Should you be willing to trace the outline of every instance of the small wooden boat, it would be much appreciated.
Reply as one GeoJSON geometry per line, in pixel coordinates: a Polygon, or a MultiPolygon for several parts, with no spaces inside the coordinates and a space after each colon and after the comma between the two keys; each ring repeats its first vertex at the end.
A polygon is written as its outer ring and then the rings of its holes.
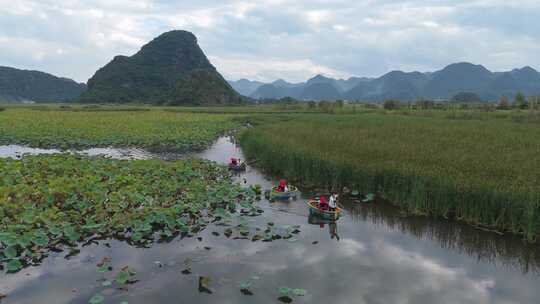
{"type": "Polygon", "coordinates": [[[288,199],[296,197],[298,194],[298,188],[293,186],[288,186],[289,190],[290,191],[283,192],[277,191],[277,187],[274,187],[270,192],[268,196],[270,200],[288,200],[288,199]]]}
{"type": "Polygon", "coordinates": [[[241,172],[246,170],[246,164],[247,163],[243,162],[242,163],[235,165],[231,163],[229,163],[229,170],[235,171],[237,172],[241,172]]]}
{"type": "Polygon", "coordinates": [[[307,202],[308,208],[309,206],[310,215],[317,216],[323,219],[328,220],[337,220],[340,216],[343,210],[339,207],[337,207],[335,211],[331,211],[321,210],[318,205],[318,202],[315,200],[310,200],[307,202]]]}

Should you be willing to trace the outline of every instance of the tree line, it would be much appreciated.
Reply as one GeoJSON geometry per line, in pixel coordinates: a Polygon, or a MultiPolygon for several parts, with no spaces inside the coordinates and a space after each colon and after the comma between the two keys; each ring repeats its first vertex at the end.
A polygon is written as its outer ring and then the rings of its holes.
{"type": "Polygon", "coordinates": [[[290,97],[286,97],[279,99],[268,99],[259,101],[260,103],[277,105],[278,107],[289,110],[299,109],[307,107],[309,110],[331,113],[344,107],[345,103],[352,104],[361,104],[365,107],[382,108],[389,110],[401,109],[405,108],[418,110],[439,109],[445,109],[449,107],[467,108],[476,107],[491,109],[507,110],[512,109],[523,109],[540,110],[540,95],[527,96],[519,91],[512,100],[505,95],[502,96],[498,102],[486,102],[473,93],[463,92],[455,95],[449,100],[440,100],[438,101],[421,97],[413,101],[406,102],[395,99],[388,99],[381,102],[346,101],[342,100],[331,101],[327,100],[316,101],[312,100],[308,101],[300,100],[290,97]]]}

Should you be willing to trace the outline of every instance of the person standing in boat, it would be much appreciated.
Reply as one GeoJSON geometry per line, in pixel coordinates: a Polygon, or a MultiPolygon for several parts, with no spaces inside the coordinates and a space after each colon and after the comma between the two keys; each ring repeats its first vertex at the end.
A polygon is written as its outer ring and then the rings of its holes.
{"type": "Polygon", "coordinates": [[[338,195],[336,194],[332,194],[329,199],[329,203],[328,203],[330,211],[335,211],[337,209],[337,205],[338,195]]]}
{"type": "Polygon", "coordinates": [[[234,157],[233,156],[230,160],[230,164],[233,166],[237,166],[238,164],[238,159],[234,157]]]}

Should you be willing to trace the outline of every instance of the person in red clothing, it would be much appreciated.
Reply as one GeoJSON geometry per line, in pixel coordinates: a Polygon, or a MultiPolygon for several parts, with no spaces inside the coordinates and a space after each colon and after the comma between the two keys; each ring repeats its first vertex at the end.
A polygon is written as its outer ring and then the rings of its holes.
{"type": "Polygon", "coordinates": [[[279,184],[277,188],[277,191],[280,192],[285,192],[286,186],[286,181],[284,180],[280,180],[279,184]]]}
{"type": "Polygon", "coordinates": [[[329,205],[324,196],[321,196],[320,199],[319,205],[318,207],[322,210],[326,211],[329,210],[329,205]]]}
{"type": "Polygon", "coordinates": [[[231,157],[230,164],[231,165],[236,166],[238,165],[238,161],[237,159],[233,157],[232,159],[231,157]]]}

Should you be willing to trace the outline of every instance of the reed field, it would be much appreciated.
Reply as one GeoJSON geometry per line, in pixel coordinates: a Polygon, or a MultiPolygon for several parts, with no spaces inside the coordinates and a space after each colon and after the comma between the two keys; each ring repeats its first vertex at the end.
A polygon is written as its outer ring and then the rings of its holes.
{"type": "Polygon", "coordinates": [[[231,115],[180,113],[167,112],[160,109],[146,110],[134,110],[134,108],[108,108],[104,111],[97,111],[96,107],[83,110],[80,106],[74,112],[68,108],[58,108],[22,107],[20,108],[8,108],[0,114],[0,144],[17,144],[35,147],[70,149],[113,146],[118,147],[134,147],[145,148],[155,151],[173,151],[180,152],[192,149],[201,149],[208,146],[221,134],[238,126],[231,115]]]}
{"type": "Polygon", "coordinates": [[[347,186],[365,193],[380,193],[385,198],[400,205],[406,212],[451,218],[501,231],[523,234],[528,241],[535,241],[540,232],[540,125],[533,123],[518,123],[509,118],[471,119],[453,119],[441,114],[425,117],[418,115],[405,115],[398,113],[376,113],[357,115],[290,115],[285,118],[277,116],[272,119],[267,118],[254,128],[246,130],[240,134],[240,144],[249,158],[257,160],[259,165],[273,174],[282,174],[301,183],[323,185],[336,189],[347,186]]]}

